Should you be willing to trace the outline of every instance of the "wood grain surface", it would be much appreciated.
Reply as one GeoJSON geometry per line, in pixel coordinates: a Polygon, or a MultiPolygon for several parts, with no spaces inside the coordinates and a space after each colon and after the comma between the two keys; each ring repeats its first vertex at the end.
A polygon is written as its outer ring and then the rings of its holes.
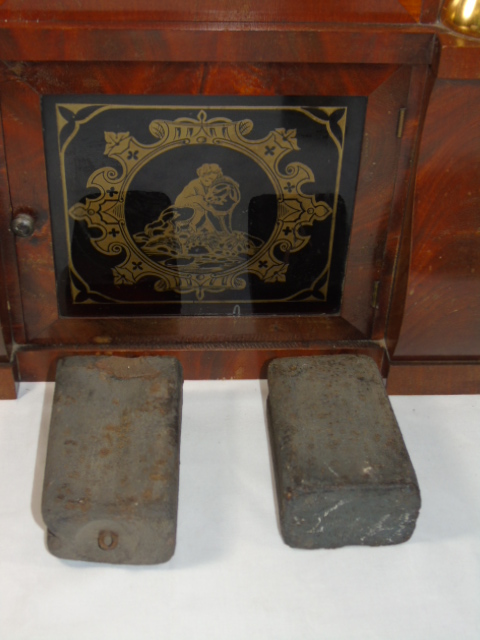
{"type": "Polygon", "coordinates": [[[389,395],[421,395],[476,394],[480,393],[480,363],[459,362],[455,363],[437,362],[424,363],[395,363],[390,366],[387,383],[387,391],[389,395]]]}
{"type": "Polygon", "coordinates": [[[236,349],[235,345],[189,345],[170,346],[166,348],[150,347],[134,348],[98,348],[81,346],[71,347],[56,347],[19,350],[17,356],[23,379],[37,381],[55,379],[56,363],[60,357],[79,355],[109,355],[133,357],[142,356],[166,356],[178,358],[182,365],[185,379],[251,379],[266,378],[268,365],[275,358],[296,356],[354,354],[370,356],[375,362],[382,374],[386,375],[387,367],[384,350],[380,346],[364,341],[344,341],[340,343],[320,344],[310,346],[304,345],[240,345],[236,349]]]}
{"type": "Polygon", "coordinates": [[[36,0],[7,0],[0,4],[0,19],[16,21],[38,20],[45,21],[73,21],[77,20],[114,22],[135,21],[236,23],[241,22],[252,24],[268,22],[277,23],[315,23],[320,22],[375,23],[411,23],[419,19],[422,9],[422,0],[363,0],[359,3],[355,0],[305,0],[300,3],[293,0],[281,0],[257,2],[253,0],[234,2],[230,0],[207,0],[193,2],[189,0],[138,0],[134,2],[123,0],[84,0],[80,3],[75,0],[45,0],[39,4],[36,0]]]}
{"type": "Polygon", "coordinates": [[[480,357],[480,84],[472,82],[438,81],[432,93],[422,138],[418,168],[413,222],[412,251],[403,324],[394,357],[424,359],[428,357],[480,357]]]}
{"type": "Polygon", "coordinates": [[[421,30],[415,27],[389,30],[384,26],[368,25],[359,32],[348,26],[330,27],[325,23],[315,27],[308,25],[299,27],[280,25],[273,28],[269,22],[264,29],[215,28],[211,23],[174,24],[162,23],[156,27],[150,22],[143,26],[127,27],[124,23],[116,28],[98,23],[84,23],[75,28],[65,28],[49,23],[35,23],[17,24],[8,22],[0,23],[0,60],[55,61],[61,59],[68,61],[173,61],[178,62],[201,61],[232,62],[317,62],[381,64],[425,64],[430,61],[434,34],[429,30],[421,30]]]}
{"type": "Polygon", "coordinates": [[[0,396],[14,396],[16,371],[10,360],[15,349],[22,379],[51,379],[57,357],[74,353],[169,354],[180,358],[188,378],[260,377],[271,358],[287,355],[370,352],[386,377],[390,361],[389,392],[480,392],[480,40],[454,34],[438,21],[441,0],[352,0],[255,2],[164,0],[87,0],[81,3],[71,0],[5,0],[0,5],[0,102],[2,125],[0,132],[0,396]],[[298,317],[75,319],[58,316],[40,98],[48,94],[294,96],[366,96],[368,101],[355,210],[341,312],[335,316],[298,317]],[[15,238],[10,230],[12,217],[23,210],[33,214],[36,232],[29,238],[15,238]],[[397,135],[400,109],[405,109],[403,130],[397,135]]]}

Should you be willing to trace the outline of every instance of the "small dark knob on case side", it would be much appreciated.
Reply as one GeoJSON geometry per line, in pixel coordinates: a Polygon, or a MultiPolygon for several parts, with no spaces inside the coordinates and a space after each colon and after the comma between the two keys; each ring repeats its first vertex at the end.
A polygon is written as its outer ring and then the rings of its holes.
{"type": "Polygon", "coordinates": [[[34,219],[30,214],[26,213],[19,213],[13,218],[11,226],[12,232],[18,237],[25,238],[30,236],[33,234],[35,227],[35,223],[34,219]]]}

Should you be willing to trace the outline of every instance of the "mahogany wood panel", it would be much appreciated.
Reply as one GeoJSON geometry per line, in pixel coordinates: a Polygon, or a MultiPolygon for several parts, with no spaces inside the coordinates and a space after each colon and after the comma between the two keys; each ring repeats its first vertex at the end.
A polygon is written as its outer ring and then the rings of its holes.
{"type": "Polygon", "coordinates": [[[273,95],[304,96],[308,95],[327,96],[370,96],[390,78],[398,69],[398,65],[378,64],[362,68],[354,64],[264,64],[252,63],[241,65],[211,63],[204,65],[201,93],[208,95],[249,95],[264,96],[273,95]]]}
{"type": "Polygon", "coordinates": [[[449,364],[440,362],[438,363],[428,363],[408,364],[396,363],[391,365],[387,381],[387,392],[391,395],[425,395],[462,394],[480,394],[480,363],[453,363],[449,364]]]}
{"type": "Polygon", "coordinates": [[[433,82],[433,78],[428,68],[416,67],[412,73],[412,82],[407,109],[409,116],[405,122],[406,138],[404,147],[409,148],[409,154],[403,152],[399,159],[399,168],[395,194],[394,206],[403,213],[395,218],[390,229],[384,260],[384,269],[393,276],[385,276],[391,287],[383,287],[384,276],[379,294],[379,309],[376,320],[373,337],[384,339],[389,355],[393,352],[400,330],[405,302],[409,269],[412,231],[412,211],[418,153],[425,114],[433,82]],[[388,295],[388,317],[384,318],[383,313],[385,298],[388,295]]]}
{"type": "Polygon", "coordinates": [[[76,353],[175,354],[183,363],[187,378],[264,377],[267,363],[276,356],[326,353],[368,353],[387,374],[384,337],[392,355],[388,387],[390,393],[480,393],[480,42],[453,34],[437,21],[442,0],[306,0],[302,3],[286,0],[235,3],[230,0],[84,0],[0,0],[0,59],[8,62],[0,70],[3,129],[0,133],[0,258],[0,377],[0,397],[15,397],[15,370],[8,361],[14,342],[25,346],[17,353],[23,379],[52,379],[56,358],[76,353]],[[60,319],[57,312],[40,104],[42,94],[307,95],[366,95],[369,100],[359,182],[341,314],[333,317],[82,319],[60,319]],[[37,229],[31,239],[14,239],[9,229],[11,216],[26,206],[36,214],[37,229]],[[403,138],[393,135],[401,105],[407,108],[403,138]],[[438,76],[423,123],[431,87],[427,66],[438,76]],[[371,306],[373,291],[377,290],[376,309],[371,306]]]}
{"type": "Polygon", "coordinates": [[[3,362],[8,361],[8,354],[4,336],[5,327],[1,324],[0,325],[0,362],[3,362]]]}
{"type": "Polygon", "coordinates": [[[395,352],[395,358],[425,359],[429,357],[448,357],[455,359],[480,356],[480,83],[447,81],[438,81],[432,93],[424,129],[418,167],[413,226],[413,242],[405,312],[400,337],[395,352]]]}
{"type": "Polygon", "coordinates": [[[361,339],[368,333],[373,313],[371,302],[374,276],[381,262],[395,174],[397,141],[396,130],[398,111],[407,93],[411,69],[386,66],[346,68],[342,66],[299,65],[289,69],[282,65],[262,65],[243,67],[235,65],[164,65],[148,65],[149,75],[141,64],[97,65],[98,71],[89,76],[90,64],[48,65],[14,64],[11,68],[2,98],[8,164],[11,170],[10,191],[15,211],[26,206],[37,212],[37,229],[31,238],[17,240],[16,244],[23,296],[23,308],[28,342],[40,344],[62,343],[85,344],[99,339],[109,343],[161,342],[165,344],[221,342],[242,343],[293,343],[361,339]],[[370,138],[361,173],[361,192],[357,202],[350,245],[349,272],[344,291],[345,317],[290,318],[281,317],[274,320],[265,317],[235,318],[152,318],[123,320],[63,319],[58,318],[53,263],[39,96],[44,93],[92,92],[116,93],[126,75],[134,92],[160,94],[172,91],[231,95],[258,92],[260,78],[271,94],[293,94],[297,92],[314,95],[337,94],[364,94],[372,89],[371,108],[367,115],[367,128],[370,138]],[[387,149],[389,160],[381,157],[387,149]]]}
{"type": "Polygon", "coordinates": [[[422,4],[421,15],[421,21],[424,23],[435,23],[437,20],[444,0],[423,0],[422,4]]]}
{"type": "Polygon", "coordinates": [[[67,64],[58,62],[42,63],[6,62],[4,72],[6,77],[26,84],[38,94],[80,94],[173,95],[251,95],[264,96],[283,95],[356,96],[361,95],[370,96],[380,87],[399,69],[398,65],[381,64],[364,67],[353,64],[336,65],[324,64],[274,64],[251,63],[239,65],[228,63],[172,63],[106,62],[101,64],[94,62],[71,62],[67,64]]]}
{"type": "Polygon", "coordinates": [[[42,122],[38,106],[40,96],[27,85],[16,80],[2,84],[2,111],[7,165],[9,169],[9,183],[13,214],[26,209],[34,213],[36,226],[34,234],[28,238],[16,238],[17,264],[20,278],[24,318],[27,325],[29,317],[37,317],[37,323],[48,326],[57,319],[57,312],[49,303],[55,291],[55,281],[52,251],[41,251],[50,241],[49,209],[47,190],[45,160],[42,137],[42,122]]]}
{"type": "MultiPolygon", "coordinates": [[[[350,245],[347,264],[342,311],[344,317],[366,335],[371,336],[373,320],[377,304],[373,299],[375,289],[380,281],[384,256],[385,246],[395,184],[395,178],[401,141],[397,136],[399,109],[407,104],[411,70],[407,66],[393,74],[369,96],[368,106],[355,206],[354,224],[361,241],[350,245]],[[370,311],[365,313],[365,303],[370,311]]],[[[388,278],[392,275],[390,270],[384,277],[383,291],[389,290],[388,278]]],[[[388,302],[388,294],[382,304],[385,317],[388,302]]]]}
{"type": "MultiPolygon", "coordinates": [[[[11,350],[11,344],[12,340],[11,327],[8,306],[8,302],[6,284],[5,267],[3,257],[3,253],[0,246],[0,361],[9,360],[9,354],[11,350]]],[[[4,206],[7,199],[5,196],[5,184],[0,177],[0,203],[3,201],[4,206]]],[[[0,205],[0,217],[8,215],[8,207],[5,212],[5,207],[0,205]]]]}
{"type": "Polygon", "coordinates": [[[4,248],[10,239],[8,228],[6,229],[5,220],[9,219],[10,207],[8,197],[8,185],[6,181],[5,168],[5,164],[3,154],[3,139],[0,133],[0,400],[11,399],[16,398],[16,368],[11,364],[12,340],[12,334],[10,314],[8,306],[7,287],[7,279],[5,266],[3,246],[4,248]]]}
{"type": "MultiPolygon", "coordinates": [[[[21,342],[25,340],[22,307],[16,262],[16,258],[13,234],[10,230],[11,207],[4,149],[3,128],[0,128],[0,328],[2,346],[1,353],[1,359],[4,365],[9,362],[12,354],[13,338],[18,338],[21,342]]],[[[5,369],[3,373],[3,381],[7,380],[7,396],[11,387],[10,378],[5,369]]]]}
{"type": "Polygon", "coordinates": [[[439,36],[439,60],[437,77],[447,79],[480,80],[480,40],[472,38],[460,38],[458,34],[444,33],[439,36]]]}
{"type": "Polygon", "coordinates": [[[76,0],[44,0],[40,3],[36,0],[6,0],[0,4],[0,20],[81,21],[103,21],[108,22],[137,21],[236,22],[254,23],[271,22],[337,22],[353,22],[410,23],[421,14],[422,0],[332,0],[304,0],[300,2],[293,0],[258,1],[248,0],[237,2],[230,0],[205,0],[193,2],[189,0],[138,0],[134,2],[123,0],[84,0],[80,3],[76,0]]]}
{"type": "Polygon", "coordinates": [[[2,256],[1,247],[0,250],[0,361],[8,361],[11,351],[12,336],[8,305],[7,290],[5,280],[5,271],[2,256]]]}
{"type": "Polygon", "coordinates": [[[64,28],[47,23],[26,23],[22,25],[2,22],[0,17],[0,60],[47,61],[63,60],[68,61],[169,61],[184,62],[193,61],[244,62],[285,62],[391,64],[428,64],[432,58],[433,32],[417,29],[389,30],[383,26],[368,26],[361,30],[340,26],[333,28],[322,25],[318,27],[278,24],[268,25],[263,29],[221,28],[211,23],[156,25],[148,23],[142,27],[122,23],[116,26],[82,23],[64,28]]]}
{"type": "Polygon", "coordinates": [[[418,2],[418,0],[399,0],[400,3],[407,12],[413,17],[416,22],[420,21],[422,10],[422,2],[418,2]]]}
{"type": "Polygon", "coordinates": [[[386,364],[384,356],[384,350],[377,345],[359,342],[353,343],[346,342],[340,345],[322,345],[312,348],[291,349],[287,346],[263,348],[244,346],[240,349],[220,345],[200,348],[194,347],[178,349],[174,348],[162,349],[125,349],[120,347],[108,350],[83,347],[56,347],[33,350],[20,350],[17,355],[19,366],[22,372],[22,380],[38,381],[55,379],[55,366],[58,359],[65,356],[82,355],[114,355],[130,357],[151,355],[176,357],[181,361],[185,379],[251,379],[266,378],[268,364],[275,358],[294,356],[353,354],[368,355],[374,359],[383,374],[386,364]]]}
{"type": "Polygon", "coordinates": [[[0,363],[0,400],[15,399],[17,396],[17,388],[13,365],[8,364],[0,363]]]}
{"type": "Polygon", "coordinates": [[[243,317],[217,317],[111,318],[97,319],[93,318],[83,319],[61,318],[49,325],[44,327],[42,333],[28,341],[32,344],[89,344],[172,345],[200,345],[215,342],[228,343],[238,348],[242,346],[285,343],[298,346],[321,341],[359,340],[363,338],[362,333],[339,316],[327,317],[318,316],[310,318],[292,317],[247,316],[243,317]]]}
{"type": "Polygon", "coordinates": [[[19,81],[38,95],[55,94],[87,94],[136,95],[159,94],[184,95],[200,93],[206,64],[190,63],[154,63],[106,62],[101,64],[94,62],[71,62],[67,64],[61,62],[37,63],[20,62],[10,63],[6,62],[4,72],[6,77],[15,82],[19,81]]]}
{"type": "MultiPolygon", "coordinates": [[[[15,265],[15,253],[12,243],[12,235],[9,228],[11,212],[7,174],[7,169],[5,159],[3,139],[3,131],[0,127],[0,322],[4,344],[10,346],[12,339],[11,320],[8,305],[7,265],[11,262],[11,266],[15,265]]],[[[20,304],[20,297],[18,294],[17,299],[17,304],[20,304]]]]}

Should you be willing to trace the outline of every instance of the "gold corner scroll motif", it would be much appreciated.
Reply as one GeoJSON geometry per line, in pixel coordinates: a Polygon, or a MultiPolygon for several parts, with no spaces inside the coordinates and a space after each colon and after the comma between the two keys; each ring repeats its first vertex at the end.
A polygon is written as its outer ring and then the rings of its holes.
{"type": "MultiPolygon", "coordinates": [[[[85,222],[89,228],[95,230],[90,239],[91,244],[101,254],[122,260],[112,269],[115,286],[132,285],[147,277],[154,278],[154,289],[158,292],[172,291],[180,294],[193,293],[198,300],[203,300],[207,292],[211,294],[245,289],[247,274],[254,275],[266,283],[283,283],[290,265],[281,256],[301,251],[310,241],[309,230],[315,222],[323,221],[334,213],[332,206],[303,191],[305,185],[315,181],[312,169],[299,161],[285,164],[284,159],[291,153],[299,150],[295,129],[276,128],[260,139],[251,138],[255,124],[249,119],[234,121],[225,117],[209,118],[205,109],[199,109],[196,118],[181,117],[174,120],[156,119],[150,122],[149,133],[157,140],[151,144],[141,142],[127,132],[105,131],[105,155],[120,164],[120,168],[106,167],[93,171],[86,185],[98,193],[67,209],[70,219],[85,222]],[[159,211],[157,218],[147,223],[141,231],[131,234],[126,223],[125,204],[132,181],[148,163],[173,150],[187,146],[191,148],[199,146],[225,148],[243,155],[258,165],[268,177],[277,198],[277,217],[270,237],[261,239],[244,230],[236,229],[232,222],[244,187],[238,177],[218,163],[198,161],[195,171],[186,176],[172,203],[159,211]]],[[[342,142],[335,140],[339,150],[338,177],[341,169],[342,142]]],[[[328,126],[328,113],[324,123],[328,126]]]]}

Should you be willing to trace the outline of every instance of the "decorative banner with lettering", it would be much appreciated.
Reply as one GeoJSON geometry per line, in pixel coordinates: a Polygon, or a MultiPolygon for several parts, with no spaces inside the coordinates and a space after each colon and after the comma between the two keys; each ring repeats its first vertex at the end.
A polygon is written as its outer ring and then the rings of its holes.
{"type": "Polygon", "coordinates": [[[338,313],[345,269],[366,102],[363,98],[322,99],[160,98],[94,100],[49,96],[43,102],[48,172],[60,311],[65,315],[138,315],[290,313],[338,313]]]}

